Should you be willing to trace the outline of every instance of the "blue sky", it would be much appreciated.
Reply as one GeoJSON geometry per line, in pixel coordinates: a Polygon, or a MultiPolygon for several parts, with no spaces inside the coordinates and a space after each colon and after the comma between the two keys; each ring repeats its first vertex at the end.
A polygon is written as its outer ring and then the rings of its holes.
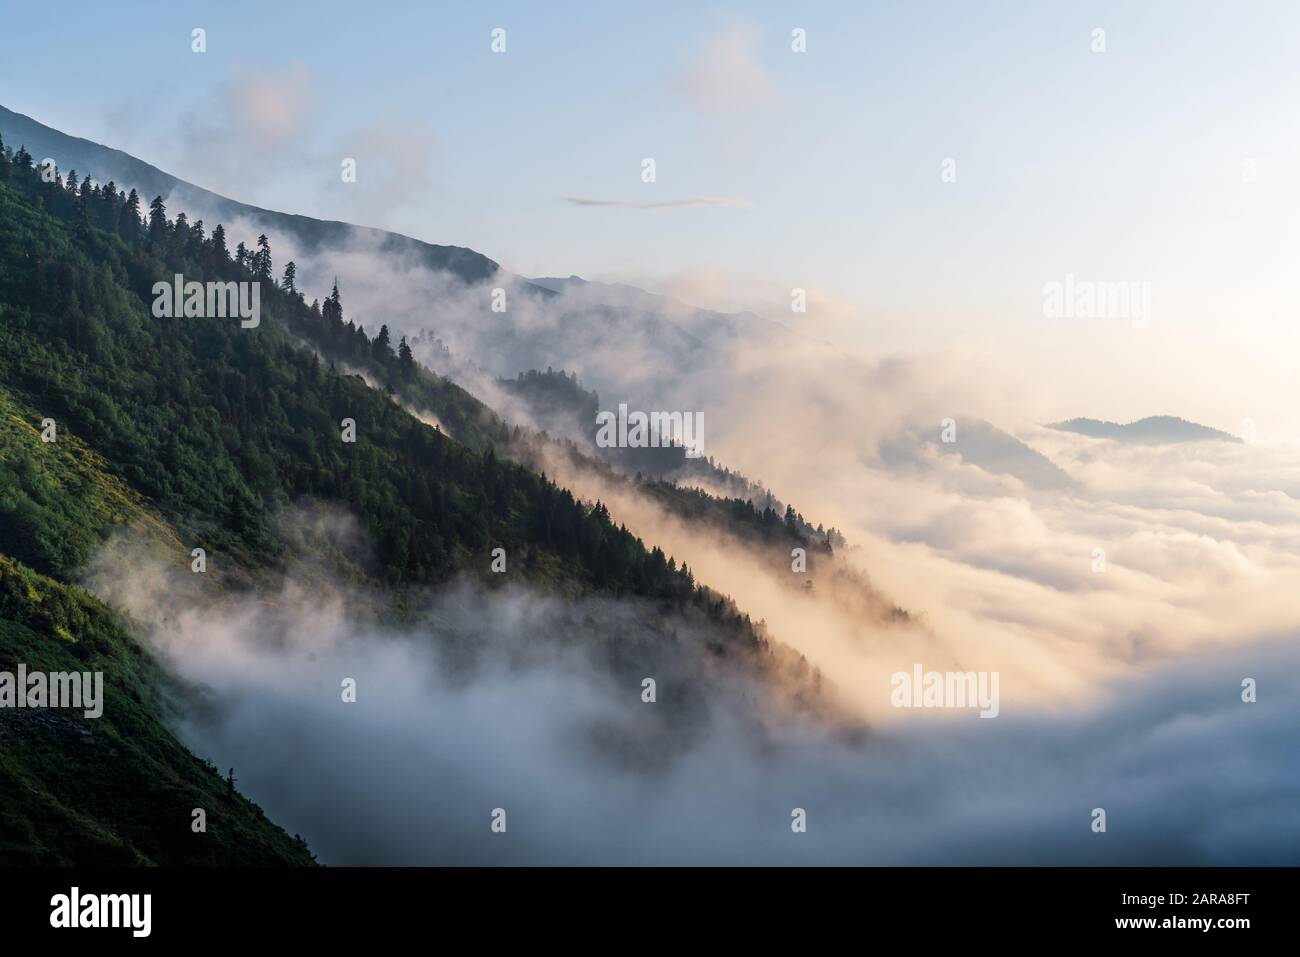
{"type": "MultiPolygon", "coordinates": [[[[817,335],[851,346],[920,350],[962,347],[1027,354],[1086,388],[1074,369],[1081,355],[1109,382],[1094,404],[1139,412],[1163,403],[1193,404],[1201,381],[1226,365],[1245,377],[1259,356],[1300,345],[1291,330],[1298,305],[1294,222],[1300,210],[1300,12],[1294,3],[848,3],[782,4],[610,3],[136,3],[107,12],[91,4],[7,5],[0,47],[0,102],[49,124],[126,150],[189,180],[263,206],[392,228],[430,241],[471,246],[525,274],[621,279],[711,305],[787,314],[791,287],[808,288],[816,307],[798,321],[817,335]],[[1141,334],[1120,325],[1062,328],[1043,321],[1041,287],[1066,275],[1153,284],[1155,325],[1141,334]],[[720,196],[736,203],[658,208],[573,204],[570,196],[641,204],[720,196]],[[341,183],[339,162],[358,159],[358,184],[341,183]],[[507,30],[507,53],[492,54],[490,30],[507,30]],[[207,30],[207,53],[191,52],[191,28],[207,30]],[[790,31],[807,30],[807,53],[791,52],[790,31]],[[657,161],[657,183],[640,181],[642,158],[657,161]],[[1158,366],[1182,370],[1155,385],[1144,371],[1158,366]],[[957,182],[940,181],[943,159],[956,160],[957,182]],[[1091,51],[1095,27],[1106,30],[1106,53],[1091,51]]],[[[1243,414],[1262,420],[1284,398],[1281,367],[1259,376],[1231,409],[1224,391],[1199,413],[1231,427],[1243,414]]]]}

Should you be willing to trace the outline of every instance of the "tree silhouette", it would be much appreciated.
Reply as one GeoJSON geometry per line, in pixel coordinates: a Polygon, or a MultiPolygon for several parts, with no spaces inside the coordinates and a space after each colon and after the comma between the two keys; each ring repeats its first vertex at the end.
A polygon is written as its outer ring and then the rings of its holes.
{"type": "Polygon", "coordinates": [[[381,325],[380,330],[373,343],[373,351],[375,359],[382,364],[386,364],[392,360],[393,356],[390,334],[387,325],[381,325]]]}
{"type": "Polygon", "coordinates": [[[160,195],[156,196],[150,205],[149,220],[149,239],[151,244],[160,249],[165,246],[169,227],[166,215],[166,208],[160,195]]]}
{"type": "Polygon", "coordinates": [[[409,346],[405,336],[402,336],[399,343],[398,353],[399,365],[399,373],[403,381],[408,381],[414,376],[415,370],[415,363],[412,351],[409,346]]]}
{"type": "Polygon", "coordinates": [[[258,250],[253,257],[253,272],[256,279],[263,281],[270,281],[272,273],[272,262],[269,241],[266,234],[261,234],[257,241],[258,250]]]}

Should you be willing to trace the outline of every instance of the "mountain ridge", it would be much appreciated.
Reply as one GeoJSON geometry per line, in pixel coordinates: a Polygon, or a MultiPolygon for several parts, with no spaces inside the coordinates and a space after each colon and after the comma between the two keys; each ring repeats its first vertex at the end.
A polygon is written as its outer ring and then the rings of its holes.
{"type": "Polygon", "coordinates": [[[383,229],[268,209],[230,198],[171,174],[122,150],[64,132],[0,104],[0,136],[16,149],[25,145],[38,165],[49,158],[65,173],[75,169],[90,173],[98,183],[113,181],[120,187],[137,189],[146,203],[157,194],[166,200],[179,193],[201,201],[227,223],[239,217],[251,215],[298,237],[309,251],[354,238],[352,234],[375,239],[385,251],[413,253],[429,266],[450,273],[469,283],[491,278],[502,269],[494,260],[468,247],[435,244],[383,229]]]}
{"type": "Polygon", "coordinates": [[[585,294],[590,306],[663,311],[659,318],[700,347],[706,345],[701,336],[766,340],[799,335],[782,324],[751,312],[725,312],[702,307],[623,283],[604,283],[577,276],[531,278],[507,272],[496,260],[472,248],[451,244],[438,244],[386,229],[270,209],[228,197],[168,172],[125,151],[62,131],[0,104],[0,136],[14,148],[26,146],[37,164],[51,158],[62,172],[91,170],[96,182],[114,181],[118,187],[135,188],[145,202],[158,194],[171,206],[198,207],[227,224],[240,217],[253,217],[300,240],[308,252],[365,238],[383,252],[414,255],[423,265],[455,276],[467,285],[501,276],[522,285],[527,293],[545,300],[566,293],[585,294]]]}
{"type": "Polygon", "coordinates": [[[1112,439],[1130,444],[1145,444],[1154,445],[1201,441],[1221,441],[1241,443],[1242,439],[1229,433],[1175,416],[1165,415],[1155,415],[1124,423],[1080,417],[1049,424],[1047,428],[1098,438],[1112,439]]]}

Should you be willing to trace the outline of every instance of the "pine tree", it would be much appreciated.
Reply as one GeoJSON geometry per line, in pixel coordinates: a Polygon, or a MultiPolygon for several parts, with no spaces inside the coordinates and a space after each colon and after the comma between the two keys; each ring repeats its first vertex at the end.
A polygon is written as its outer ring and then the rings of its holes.
{"type": "Polygon", "coordinates": [[[404,381],[408,381],[413,377],[415,370],[415,363],[412,351],[409,346],[405,336],[401,336],[398,350],[399,366],[399,374],[404,381]]]}
{"type": "Polygon", "coordinates": [[[116,234],[118,226],[118,195],[116,184],[110,180],[101,190],[100,201],[99,224],[105,229],[116,234]]]}
{"type": "Polygon", "coordinates": [[[169,246],[172,253],[177,256],[182,256],[187,246],[189,235],[189,228],[187,215],[183,211],[176,216],[172,227],[169,246]]]}
{"type": "Polygon", "coordinates": [[[285,267],[282,285],[285,290],[292,294],[296,292],[296,264],[291,260],[285,267]]]}
{"type": "MultiPolygon", "coordinates": [[[[157,195],[150,205],[148,234],[150,243],[160,247],[166,243],[169,229],[165,206],[161,197],[157,195]]],[[[75,177],[75,173],[70,175],[75,177]]]]}
{"type": "Polygon", "coordinates": [[[337,279],[335,278],[331,294],[327,298],[322,306],[322,315],[328,327],[342,322],[342,311],[337,279]]]}
{"type": "Polygon", "coordinates": [[[209,257],[218,269],[222,269],[229,263],[230,255],[227,247],[225,231],[223,224],[218,224],[214,229],[210,239],[209,257]]]}
{"type": "Polygon", "coordinates": [[[270,281],[272,273],[272,262],[269,241],[265,234],[261,234],[257,239],[258,251],[254,254],[253,273],[258,280],[270,281]]]}
{"type": "Polygon", "coordinates": [[[119,225],[119,235],[127,242],[134,245],[138,243],[140,239],[141,224],[140,199],[137,191],[133,188],[127,197],[121,213],[119,225]]]}
{"type": "Polygon", "coordinates": [[[186,257],[192,261],[202,263],[205,247],[205,233],[203,221],[198,219],[191,228],[186,242],[185,251],[186,257]]]}
{"type": "Polygon", "coordinates": [[[381,328],[373,343],[373,353],[376,360],[383,364],[391,360],[393,355],[391,345],[391,339],[387,325],[385,323],[381,328]]]}

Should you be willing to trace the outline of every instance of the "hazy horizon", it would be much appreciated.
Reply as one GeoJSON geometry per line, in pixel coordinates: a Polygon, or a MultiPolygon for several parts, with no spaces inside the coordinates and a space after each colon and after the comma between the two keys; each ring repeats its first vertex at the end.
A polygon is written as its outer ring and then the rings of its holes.
{"type": "Polygon", "coordinates": [[[1122,421],[1174,414],[1239,435],[1249,419],[1260,442],[1300,440],[1285,355],[1299,344],[1296,260],[1280,224],[1300,210],[1300,191],[1286,171],[1300,162],[1296,121],[1285,91],[1294,83],[1300,11],[1286,3],[1258,3],[1229,18],[1213,3],[1100,4],[1075,10],[1021,9],[1015,4],[828,4],[796,13],[769,4],[624,10],[486,5],[470,8],[399,5],[369,11],[370,31],[337,31],[353,8],[332,4],[291,6],[156,11],[148,33],[122,18],[98,23],[92,42],[28,7],[10,11],[10,36],[84,46],[52,80],[40,66],[41,42],[8,43],[0,67],[6,105],[58,129],[115,147],[225,196],[274,209],[371,225],[480,251],[520,274],[626,282],[706,308],[752,310],[856,354],[980,352],[1001,359],[994,385],[1014,375],[1027,422],[1084,416],[1122,421]],[[1043,286],[1066,279],[1149,284],[1151,322],[1142,329],[1122,320],[1044,318],[1043,286]],[[161,89],[147,78],[161,65],[188,79],[161,89]],[[358,183],[339,182],[341,158],[358,160],[358,183]],[[207,30],[207,53],[189,51],[191,28],[207,30]],[[808,312],[791,313],[791,289],[807,290],[808,312]],[[656,183],[641,182],[641,161],[656,159],[656,183]],[[506,52],[492,53],[492,29],[506,29],[506,52]],[[791,30],[806,30],[806,52],[792,52],[791,30]],[[1095,28],[1105,30],[1105,52],[1093,52],[1095,28]]]}

